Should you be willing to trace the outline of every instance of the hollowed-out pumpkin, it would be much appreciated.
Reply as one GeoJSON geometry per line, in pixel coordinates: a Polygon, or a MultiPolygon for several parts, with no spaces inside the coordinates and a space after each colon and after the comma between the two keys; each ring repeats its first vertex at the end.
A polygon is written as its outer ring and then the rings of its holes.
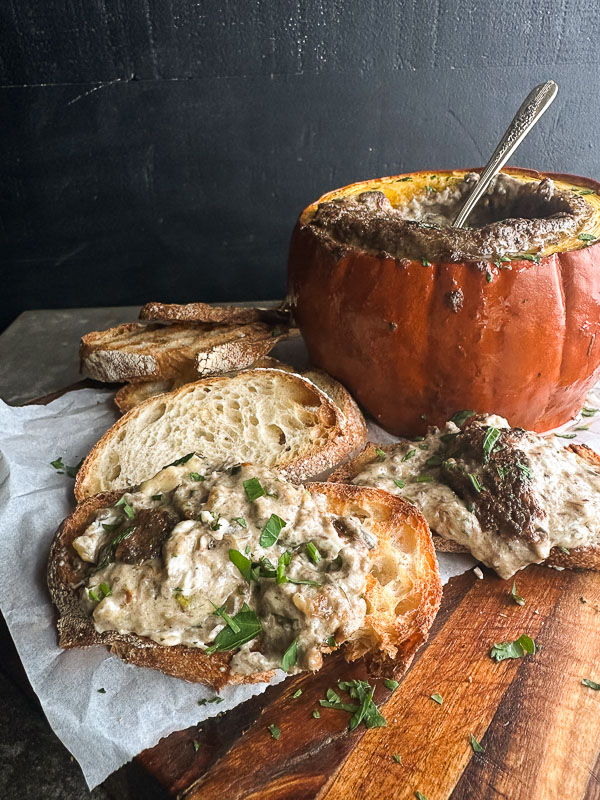
{"type": "MultiPolygon", "coordinates": [[[[313,362],[344,383],[368,412],[390,431],[407,436],[422,433],[428,425],[441,425],[461,408],[503,415],[511,424],[541,432],[563,424],[575,415],[600,373],[600,285],[600,184],[590,179],[518,169],[504,170],[525,185],[550,177],[555,187],[585,201],[590,215],[576,227],[548,237],[529,252],[479,256],[451,250],[456,229],[446,225],[443,258],[419,258],[415,253],[434,226],[416,222],[421,243],[407,245],[408,258],[397,241],[394,253],[382,248],[377,236],[363,242],[360,222],[342,235],[314,227],[318,206],[369,192],[381,192],[399,212],[432,193],[451,193],[451,187],[463,183],[467,171],[429,172],[364,181],[330,192],[304,210],[292,234],[289,259],[289,300],[313,362]]],[[[383,195],[362,195],[375,207],[383,195]]],[[[364,218],[371,225],[368,209],[364,218]]]]}

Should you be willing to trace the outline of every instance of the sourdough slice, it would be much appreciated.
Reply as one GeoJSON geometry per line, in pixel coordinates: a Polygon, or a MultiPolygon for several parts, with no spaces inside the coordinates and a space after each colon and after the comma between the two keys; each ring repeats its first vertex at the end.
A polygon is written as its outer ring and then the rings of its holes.
{"type": "MultiPolygon", "coordinates": [[[[423,517],[413,506],[381,490],[345,485],[318,483],[305,487],[317,498],[324,511],[343,517],[351,515],[360,519],[362,525],[377,541],[369,554],[371,566],[365,590],[367,613],[361,626],[344,646],[343,652],[348,662],[366,655],[373,674],[399,677],[409,665],[417,648],[425,642],[441,601],[441,584],[429,530],[423,517]]],[[[231,683],[251,683],[269,680],[274,672],[258,672],[247,675],[233,672],[228,668],[233,654],[225,652],[208,655],[200,649],[181,645],[165,646],[145,637],[113,630],[98,632],[90,616],[81,605],[78,593],[85,577],[72,542],[83,533],[98,509],[115,504],[124,492],[108,492],[88,498],[61,524],[53,541],[48,562],[48,584],[53,601],[58,609],[59,645],[64,648],[104,645],[113,653],[128,663],[156,669],[185,680],[209,684],[217,689],[231,683]]]]}
{"type": "Polygon", "coordinates": [[[79,470],[75,486],[75,494],[78,500],[99,492],[135,485],[154,474],[166,464],[192,451],[197,451],[216,462],[228,458],[239,462],[249,461],[280,469],[289,479],[302,480],[316,476],[339,463],[366,440],[364,422],[348,421],[334,402],[314,384],[298,375],[275,369],[259,369],[242,372],[232,377],[223,376],[205,379],[150,399],[130,411],[114,424],[94,447],[79,470]]]}
{"type": "Polygon", "coordinates": [[[217,306],[199,302],[184,304],[168,304],[157,302],[150,302],[143,306],[139,315],[139,319],[166,322],[191,322],[229,324],[246,324],[261,321],[285,323],[290,323],[290,313],[277,307],[270,308],[231,306],[217,306]]]}
{"type": "MultiPolygon", "coordinates": [[[[329,396],[342,412],[343,416],[342,424],[343,434],[347,437],[349,452],[356,450],[365,442],[367,434],[366,425],[362,414],[356,403],[348,391],[339,383],[326,373],[320,370],[309,370],[301,374],[329,396]]],[[[125,413],[148,399],[174,390],[194,380],[181,376],[167,381],[140,381],[124,385],[115,395],[115,403],[121,412],[125,413]]],[[[252,368],[275,368],[294,373],[294,368],[267,356],[257,361],[252,368]]]]}
{"type": "MultiPolygon", "coordinates": [[[[600,570],[600,548],[596,546],[584,546],[571,549],[568,553],[564,552],[557,547],[552,548],[549,557],[541,563],[551,566],[600,570]]],[[[355,458],[347,461],[334,471],[328,479],[332,482],[351,483],[364,467],[378,459],[377,449],[387,453],[391,451],[395,445],[382,445],[378,446],[369,442],[355,458]]],[[[441,536],[432,530],[432,538],[435,548],[439,552],[469,553],[469,549],[452,540],[441,536]]],[[[600,467],[600,456],[585,445],[572,444],[566,447],[589,464],[600,467]]]]}
{"type": "MultiPolygon", "coordinates": [[[[172,391],[184,385],[198,380],[198,375],[195,368],[185,371],[173,378],[166,380],[147,380],[139,379],[126,384],[117,391],[114,400],[118,409],[123,414],[152,397],[172,391]]],[[[278,360],[269,356],[264,356],[251,365],[252,369],[264,367],[269,367],[283,369],[291,372],[295,371],[291,366],[284,364],[278,360]]]]}
{"type": "Polygon", "coordinates": [[[118,382],[142,378],[169,379],[195,371],[199,377],[246,367],[268,353],[278,341],[296,335],[297,331],[282,325],[270,325],[261,321],[246,325],[224,325],[184,323],[161,324],[128,323],[104,331],[90,332],[82,338],[80,348],[81,369],[88,377],[104,382],[118,382]]]}

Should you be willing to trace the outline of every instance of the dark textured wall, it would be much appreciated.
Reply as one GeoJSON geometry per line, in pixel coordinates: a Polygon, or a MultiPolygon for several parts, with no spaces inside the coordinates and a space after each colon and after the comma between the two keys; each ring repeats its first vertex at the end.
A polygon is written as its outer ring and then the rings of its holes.
{"type": "Polygon", "coordinates": [[[482,164],[530,87],[552,76],[560,86],[559,98],[517,154],[515,163],[541,169],[557,169],[598,177],[600,13],[594,0],[415,0],[340,1],[106,0],[5,0],[0,6],[0,219],[2,286],[0,328],[26,308],[127,304],[156,299],[172,301],[274,298],[284,293],[287,244],[299,210],[326,190],[358,179],[421,168],[455,167],[482,164]]]}

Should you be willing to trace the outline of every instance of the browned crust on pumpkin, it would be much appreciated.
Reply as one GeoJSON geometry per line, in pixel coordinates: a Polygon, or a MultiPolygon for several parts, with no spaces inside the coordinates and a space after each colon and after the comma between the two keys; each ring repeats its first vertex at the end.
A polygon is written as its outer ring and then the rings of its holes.
{"type": "MultiPolygon", "coordinates": [[[[596,545],[573,548],[568,554],[556,547],[552,548],[549,557],[541,563],[551,566],[558,566],[568,568],[579,568],[600,571],[600,547],[596,545]]],[[[376,449],[377,445],[369,442],[361,452],[352,460],[345,463],[333,472],[329,479],[330,481],[349,482],[368,464],[377,459],[376,449]]],[[[466,553],[470,552],[467,548],[432,531],[432,538],[435,549],[439,552],[466,553]]],[[[566,447],[588,463],[600,467],[600,456],[585,444],[571,444],[566,447]]],[[[390,452],[395,445],[380,445],[379,448],[385,452],[390,452]]]]}
{"type": "MultiPolygon", "coordinates": [[[[423,517],[409,504],[380,490],[346,485],[317,483],[306,486],[311,493],[325,495],[328,510],[336,514],[360,514],[372,519],[371,529],[380,542],[372,552],[373,563],[385,547],[398,547],[409,551],[415,567],[407,611],[396,616],[382,609],[376,579],[371,575],[365,595],[369,607],[362,637],[346,644],[344,654],[348,661],[367,654],[377,675],[382,668],[397,675],[405,670],[417,649],[426,639],[441,600],[441,584],[429,530],[423,517]],[[418,598],[418,604],[409,601],[418,598]]],[[[119,491],[99,494],[84,501],[60,525],[51,546],[48,565],[48,585],[52,599],[58,610],[59,645],[64,648],[104,646],[126,662],[155,669],[188,681],[205,683],[219,689],[228,684],[255,683],[270,680],[274,672],[256,673],[248,676],[232,673],[229,668],[231,653],[217,653],[209,656],[200,650],[181,645],[163,646],[145,637],[113,631],[98,633],[79,602],[78,593],[82,578],[76,571],[77,558],[72,542],[85,529],[98,509],[114,504],[124,493],[119,491]]]]}

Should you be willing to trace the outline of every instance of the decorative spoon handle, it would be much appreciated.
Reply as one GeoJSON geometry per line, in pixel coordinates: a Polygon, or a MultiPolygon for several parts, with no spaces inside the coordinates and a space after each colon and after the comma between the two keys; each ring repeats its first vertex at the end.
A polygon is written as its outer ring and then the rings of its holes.
{"type": "Polygon", "coordinates": [[[480,176],[479,180],[474,188],[467,198],[464,205],[453,223],[454,227],[460,228],[464,226],[469,215],[494,178],[553,101],[557,95],[558,87],[554,81],[550,80],[537,86],[531,91],[520,107],[480,176]]]}

